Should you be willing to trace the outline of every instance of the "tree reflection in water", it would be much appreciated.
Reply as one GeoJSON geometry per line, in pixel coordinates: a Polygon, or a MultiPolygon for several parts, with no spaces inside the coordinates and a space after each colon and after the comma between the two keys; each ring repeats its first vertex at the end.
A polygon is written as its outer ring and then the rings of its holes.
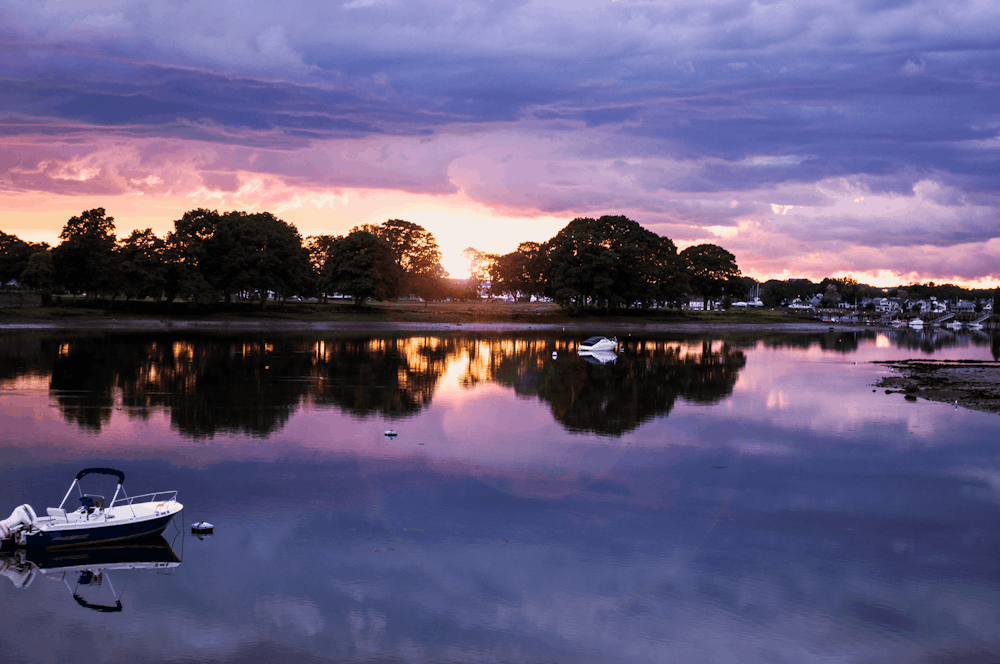
{"type": "Polygon", "coordinates": [[[459,342],[451,337],[420,336],[403,338],[384,337],[326,340],[318,343],[315,351],[319,361],[318,368],[323,380],[316,385],[315,402],[321,404],[335,404],[346,412],[363,417],[378,413],[391,418],[403,418],[414,414],[430,404],[435,390],[450,360],[458,354],[459,342]]]}
{"type": "Polygon", "coordinates": [[[158,409],[168,413],[173,428],[186,437],[207,438],[223,432],[265,437],[280,429],[302,404],[331,405],[356,416],[409,417],[429,406],[449,365],[458,362],[458,387],[468,389],[487,382],[508,386],[517,394],[537,398],[549,404],[556,420],[569,430],[619,436],[656,417],[668,415],[678,397],[709,404],[729,395],[746,360],[742,351],[726,342],[636,341],[612,362],[592,365],[576,354],[576,340],[517,336],[423,336],[197,335],[127,335],[102,333],[69,337],[9,337],[0,348],[0,381],[31,374],[48,380],[50,396],[66,420],[94,433],[107,426],[116,407],[131,419],[145,419],[158,409]]]}
{"type": "Polygon", "coordinates": [[[221,432],[241,433],[263,437],[280,428],[308,390],[308,383],[282,377],[308,375],[311,363],[295,351],[295,345],[280,341],[276,344],[262,338],[203,338],[179,340],[168,337],[139,339],[108,336],[94,338],[78,338],[58,345],[51,376],[51,394],[66,419],[98,432],[109,421],[116,391],[121,393],[121,404],[130,418],[146,419],[154,409],[163,408],[169,412],[172,425],[183,434],[192,437],[209,437],[221,432]]]}
{"type": "Polygon", "coordinates": [[[544,340],[521,340],[513,344],[500,340],[479,342],[489,348],[489,379],[513,388],[517,394],[536,396],[549,404],[556,420],[569,430],[619,436],[656,417],[668,415],[678,397],[701,403],[714,403],[730,395],[746,359],[744,353],[728,344],[706,341],[694,344],[671,341],[641,341],[628,348],[612,362],[601,364],[586,362],[575,353],[575,344],[559,343],[555,345],[544,340]],[[557,360],[547,360],[553,349],[557,351],[557,360]]]}

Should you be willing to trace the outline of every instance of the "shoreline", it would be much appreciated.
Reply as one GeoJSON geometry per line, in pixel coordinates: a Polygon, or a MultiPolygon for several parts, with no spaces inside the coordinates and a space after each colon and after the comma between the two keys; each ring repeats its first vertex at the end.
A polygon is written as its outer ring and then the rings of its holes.
{"type": "MultiPolygon", "coordinates": [[[[311,331],[372,332],[467,332],[480,333],[543,331],[553,332],[574,331],[597,331],[611,334],[634,332],[669,333],[746,332],[797,333],[817,333],[829,331],[832,326],[825,322],[804,321],[743,323],[730,321],[646,322],[606,322],[590,319],[581,321],[551,322],[494,321],[488,322],[368,321],[308,321],[283,319],[233,320],[163,319],[135,318],[82,318],[50,320],[27,319],[0,315],[0,331],[61,330],[158,331],[254,331],[307,332],[311,331]]],[[[871,328],[837,325],[835,331],[860,331],[871,328]]]]}

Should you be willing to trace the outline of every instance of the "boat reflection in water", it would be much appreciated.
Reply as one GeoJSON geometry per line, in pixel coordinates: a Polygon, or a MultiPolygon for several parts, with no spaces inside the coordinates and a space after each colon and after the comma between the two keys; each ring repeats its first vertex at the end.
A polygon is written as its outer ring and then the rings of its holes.
{"type": "Polygon", "coordinates": [[[602,351],[601,350],[588,352],[584,351],[580,351],[579,355],[587,362],[593,364],[606,364],[615,362],[617,355],[612,351],[602,351]]]}
{"type": "Polygon", "coordinates": [[[57,551],[18,549],[0,554],[0,575],[6,576],[16,588],[28,588],[39,577],[64,583],[76,602],[81,606],[95,611],[109,613],[122,611],[121,597],[130,576],[136,570],[170,573],[182,563],[168,542],[161,536],[125,546],[103,547],[57,551]],[[120,573],[121,590],[116,590],[111,572],[120,573]]]}

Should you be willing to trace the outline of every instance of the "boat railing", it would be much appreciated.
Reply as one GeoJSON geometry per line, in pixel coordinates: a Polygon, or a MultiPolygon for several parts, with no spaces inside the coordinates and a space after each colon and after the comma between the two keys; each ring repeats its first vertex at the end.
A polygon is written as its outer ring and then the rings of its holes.
{"type": "MultiPolygon", "coordinates": [[[[137,503],[143,503],[166,502],[176,501],[177,490],[169,491],[150,493],[117,499],[112,503],[112,507],[119,506],[129,506],[131,508],[137,503]]],[[[133,508],[133,517],[135,514],[133,508]]]]}

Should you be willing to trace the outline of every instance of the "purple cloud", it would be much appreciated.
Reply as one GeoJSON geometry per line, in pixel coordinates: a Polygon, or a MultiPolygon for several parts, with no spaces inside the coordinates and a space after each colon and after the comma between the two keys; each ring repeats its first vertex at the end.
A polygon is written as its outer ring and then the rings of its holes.
{"type": "MultiPolygon", "coordinates": [[[[39,4],[0,7],[0,190],[13,197],[29,191],[71,195],[176,195],[203,190],[234,192],[250,177],[275,178],[289,187],[321,192],[349,188],[403,192],[418,196],[451,196],[511,216],[625,213],[681,241],[724,239],[735,243],[755,224],[769,224],[789,251],[822,254],[821,243],[841,242],[841,261],[897,248],[975,246],[996,258],[989,241],[997,237],[999,97],[996,93],[999,8],[965,4],[941,12],[919,2],[818,1],[788,4],[687,0],[662,4],[634,1],[566,3],[356,0],[342,3],[249,3],[236,10],[222,2],[81,2],[52,13],[39,4]],[[778,215],[771,206],[801,205],[778,215]]],[[[903,269],[920,274],[951,267],[915,249],[903,269]]]]}

